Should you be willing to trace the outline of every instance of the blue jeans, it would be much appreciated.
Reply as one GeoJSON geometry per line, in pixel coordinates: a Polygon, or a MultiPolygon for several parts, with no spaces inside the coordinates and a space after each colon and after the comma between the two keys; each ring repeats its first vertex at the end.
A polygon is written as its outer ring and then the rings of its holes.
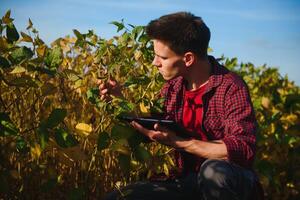
{"type": "Polygon", "coordinates": [[[199,173],[191,173],[181,179],[170,180],[166,181],[139,182],[125,187],[120,190],[116,190],[106,195],[105,200],[115,200],[119,199],[130,200],[201,200],[215,200],[219,199],[226,200],[253,200],[258,199],[257,178],[255,174],[251,171],[225,161],[212,159],[214,160],[207,160],[202,164],[199,173]]]}

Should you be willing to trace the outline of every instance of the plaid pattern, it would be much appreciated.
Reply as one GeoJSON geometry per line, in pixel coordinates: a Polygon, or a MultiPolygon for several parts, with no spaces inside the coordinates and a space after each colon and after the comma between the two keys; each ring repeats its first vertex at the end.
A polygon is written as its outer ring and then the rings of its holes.
{"type": "MultiPolygon", "coordinates": [[[[257,125],[254,112],[247,86],[242,79],[235,74],[219,64],[211,55],[209,59],[212,65],[212,73],[209,79],[203,98],[203,117],[202,130],[207,136],[208,140],[223,140],[227,148],[228,154],[228,160],[241,166],[248,168],[252,168],[256,150],[256,135],[257,125]]],[[[185,80],[180,76],[165,83],[161,91],[161,95],[165,98],[164,106],[166,119],[171,119],[182,125],[183,100],[185,89],[185,80]]],[[[181,171],[183,170],[190,169],[190,166],[185,166],[185,162],[191,164],[191,160],[194,160],[196,165],[200,166],[203,160],[185,152],[181,152],[177,151],[175,156],[178,167],[181,171]]]]}

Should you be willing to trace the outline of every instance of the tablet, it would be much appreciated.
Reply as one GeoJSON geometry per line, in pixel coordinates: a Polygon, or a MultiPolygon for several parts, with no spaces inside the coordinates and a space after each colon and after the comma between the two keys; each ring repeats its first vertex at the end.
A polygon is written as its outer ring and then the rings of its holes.
{"type": "Polygon", "coordinates": [[[177,134],[182,137],[190,137],[191,135],[190,133],[181,126],[176,123],[175,121],[171,120],[159,119],[148,117],[139,117],[123,116],[119,116],[118,119],[125,121],[130,122],[134,121],[138,123],[144,127],[150,130],[154,130],[154,125],[157,123],[176,133],[177,134]]]}

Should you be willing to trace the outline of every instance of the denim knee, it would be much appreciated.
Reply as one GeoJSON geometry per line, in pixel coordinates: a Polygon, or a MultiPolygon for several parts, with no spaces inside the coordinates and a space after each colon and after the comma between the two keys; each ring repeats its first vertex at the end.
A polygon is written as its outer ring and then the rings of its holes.
{"type": "Polygon", "coordinates": [[[232,187],[233,185],[234,175],[232,171],[228,162],[227,161],[219,160],[206,160],[202,165],[199,172],[198,176],[198,180],[202,186],[203,185],[213,187],[217,187],[221,188],[226,187],[224,188],[232,187]]]}

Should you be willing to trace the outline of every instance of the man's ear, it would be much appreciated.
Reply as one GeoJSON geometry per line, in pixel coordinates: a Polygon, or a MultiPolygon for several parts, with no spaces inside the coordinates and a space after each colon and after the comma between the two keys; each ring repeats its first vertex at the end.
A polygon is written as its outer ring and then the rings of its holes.
{"type": "Polygon", "coordinates": [[[188,52],[184,54],[184,59],[183,57],[186,66],[188,67],[192,65],[194,62],[195,64],[196,58],[195,54],[191,52],[188,52]]]}

